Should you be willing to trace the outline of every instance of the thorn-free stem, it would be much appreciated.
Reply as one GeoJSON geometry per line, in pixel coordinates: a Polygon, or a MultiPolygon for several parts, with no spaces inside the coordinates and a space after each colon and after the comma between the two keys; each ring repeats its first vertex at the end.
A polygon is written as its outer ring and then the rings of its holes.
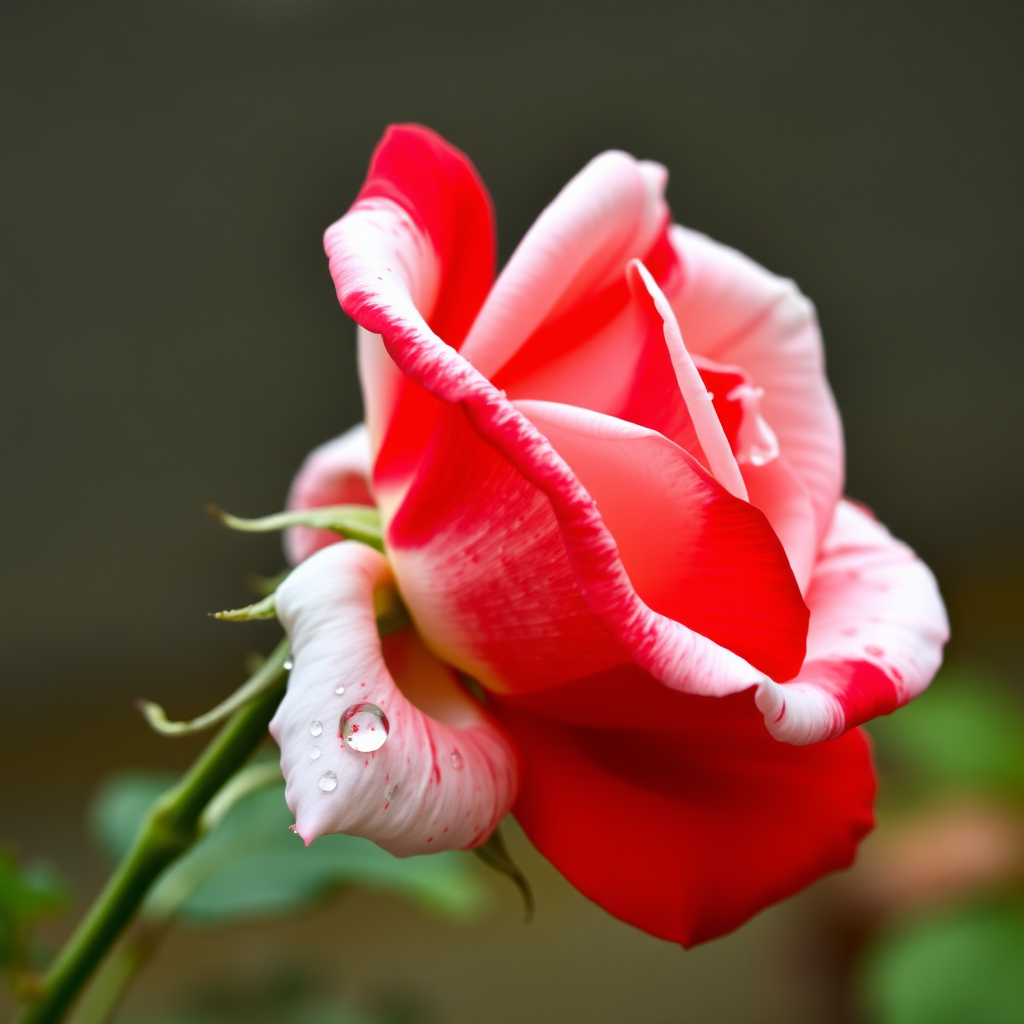
{"type": "Polygon", "coordinates": [[[47,973],[38,996],[22,1010],[15,1024],[55,1024],[59,1022],[93,972],[132,919],[156,878],[198,839],[201,816],[215,794],[248,759],[265,736],[270,721],[285,691],[285,662],[290,648],[284,639],[268,658],[264,668],[273,667],[278,684],[236,711],[181,780],[156,801],[141,826],[133,844],[47,973]]]}

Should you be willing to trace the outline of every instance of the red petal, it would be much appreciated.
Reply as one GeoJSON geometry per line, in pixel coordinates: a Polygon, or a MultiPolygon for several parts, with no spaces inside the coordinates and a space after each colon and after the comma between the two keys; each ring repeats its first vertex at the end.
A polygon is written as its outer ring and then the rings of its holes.
{"type": "Polygon", "coordinates": [[[507,709],[497,711],[522,755],[521,789],[514,813],[533,843],[579,890],[619,918],[657,936],[691,947],[729,932],[766,907],[801,890],[822,875],[851,864],[858,841],[871,829],[875,786],[868,746],[860,732],[849,733],[835,741],[800,748],[777,743],[767,734],[749,693],[717,699],[670,693],[650,679],[640,685],[631,673],[628,687],[603,705],[616,711],[617,724],[606,728],[578,728],[507,709]],[[674,713],[662,714],[666,700],[676,704],[674,713]]]}
{"type": "MultiPolygon", "coordinates": [[[[432,330],[449,345],[459,347],[490,289],[494,276],[495,236],[492,206],[488,193],[468,158],[433,132],[418,125],[390,126],[373,156],[366,181],[350,212],[325,233],[325,247],[337,280],[339,262],[366,257],[359,269],[374,284],[397,279],[432,330]]],[[[427,393],[400,373],[380,346],[379,339],[363,334],[360,338],[360,373],[375,456],[375,480],[398,487],[414,466],[427,431],[424,425],[436,414],[438,405],[427,393]]]]}

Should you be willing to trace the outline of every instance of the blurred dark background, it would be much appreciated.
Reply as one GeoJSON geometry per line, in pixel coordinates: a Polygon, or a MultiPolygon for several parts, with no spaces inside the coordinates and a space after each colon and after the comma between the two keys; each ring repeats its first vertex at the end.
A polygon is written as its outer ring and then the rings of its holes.
{"type": "MultiPolygon", "coordinates": [[[[596,152],[614,146],[667,164],[675,219],[705,231],[797,281],[818,307],[848,444],[848,488],[934,566],[953,615],[952,657],[1020,679],[1024,517],[1021,323],[1024,136],[1021,131],[1023,5],[1013,2],[921,3],[383,2],[344,0],[180,0],[163,3],[6,3],[0,12],[0,219],[3,412],[1,793],[4,833],[93,883],[99,869],[81,844],[77,814],[98,777],[117,765],[181,765],[196,746],[151,737],[131,711],[129,699],[145,693],[179,716],[201,711],[241,682],[243,652],[270,645],[275,627],[216,624],[204,612],[246,602],[245,571],[276,572],[282,564],[276,539],[231,536],[202,514],[208,500],[252,516],[277,510],[304,452],[361,417],[351,324],[337,306],[321,247],[322,230],[351,203],[385,124],[409,119],[430,125],[471,155],[496,200],[502,260],[558,188],[596,152]]],[[[700,983],[671,950],[587,911],[611,942],[641,943],[665,964],[642,982],[651,1000],[700,983]]],[[[815,1019],[800,971],[778,999],[701,1016],[709,1020],[815,1019]]],[[[774,933],[762,922],[703,957],[736,956],[750,968],[774,933]]],[[[600,1001],[579,1019],[556,1008],[540,1021],[603,1020],[600,1001]]],[[[577,906],[553,879],[551,900],[577,906]]],[[[514,905],[501,927],[519,928],[514,905]]],[[[543,911],[532,942],[545,939],[543,911]]]]}

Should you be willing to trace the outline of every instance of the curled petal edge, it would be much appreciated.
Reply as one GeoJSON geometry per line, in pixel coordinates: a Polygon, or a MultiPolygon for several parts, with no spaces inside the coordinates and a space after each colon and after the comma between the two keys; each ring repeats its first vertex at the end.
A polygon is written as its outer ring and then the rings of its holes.
{"type": "Polygon", "coordinates": [[[393,653],[389,664],[377,630],[373,596],[376,588],[392,583],[390,569],[382,555],[365,545],[344,541],[315,553],[298,567],[277,591],[277,612],[292,644],[294,665],[286,695],[269,729],[281,749],[281,767],[286,780],[286,800],[296,819],[295,829],[307,845],[320,835],[338,832],[366,837],[398,857],[447,849],[469,849],[485,841],[514,803],[519,772],[514,751],[501,730],[460,686],[451,671],[431,656],[411,629],[387,638],[393,653]],[[349,747],[339,732],[342,715],[356,704],[371,704],[383,712],[388,722],[387,740],[375,750],[358,751],[349,747]],[[422,694],[425,710],[413,703],[396,681],[390,668],[398,664],[411,693],[422,694]]]}
{"type": "Polygon", "coordinates": [[[921,693],[928,686],[941,664],[943,647],[949,636],[948,618],[933,574],[908,546],[895,539],[869,512],[844,499],[839,505],[814,570],[807,598],[811,611],[806,661],[793,682],[760,684],[755,697],[770,732],[780,740],[799,746],[831,739],[875,717],[892,712],[921,693]]]}

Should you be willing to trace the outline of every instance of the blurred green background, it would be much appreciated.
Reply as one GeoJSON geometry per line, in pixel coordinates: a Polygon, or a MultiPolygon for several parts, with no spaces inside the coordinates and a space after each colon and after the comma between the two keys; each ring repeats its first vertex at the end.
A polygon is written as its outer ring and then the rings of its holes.
{"type": "Polygon", "coordinates": [[[13,840],[24,859],[52,862],[71,882],[70,913],[42,927],[52,944],[99,884],[108,863],[91,837],[85,810],[102,779],[126,768],[169,771],[188,763],[201,741],[156,739],[131,709],[133,697],[151,696],[182,717],[203,710],[241,682],[243,654],[272,645],[276,626],[213,624],[204,612],[247,601],[244,573],[281,567],[276,539],[229,536],[201,514],[208,500],[245,515],[275,511],[304,452],[360,418],[351,325],[337,307],[319,239],[356,193],[372,148],[388,121],[417,120],[436,128],[472,156],[496,199],[502,260],[556,190],[598,150],[615,146],[667,164],[674,215],[796,280],[817,303],[848,442],[848,487],[935,567],[953,619],[952,669],[918,708],[883,723],[878,732],[885,782],[881,825],[856,873],[824,883],[722,941],[686,954],[615,922],[573,892],[513,829],[509,842],[537,889],[538,915],[525,927],[515,889],[472,864],[470,885],[488,894],[475,920],[433,918],[403,890],[320,895],[300,918],[173,931],[124,1007],[124,1024],[192,1020],[584,1022],[938,1021],[935,1007],[961,1007],[934,979],[969,993],[971,977],[1014,1006],[1002,959],[1020,940],[1019,760],[979,770],[972,752],[1017,751],[1024,595],[1020,301],[1023,271],[1022,5],[1013,3],[510,3],[210,0],[153,4],[56,2],[0,8],[0,324],[3,338],[2,673],[0,696],[0,840],[13,840]],[[963,710],[981,692],[1003,711],[963,710]],[[933,851],[960,850],[953,868],[933,851]]]}

